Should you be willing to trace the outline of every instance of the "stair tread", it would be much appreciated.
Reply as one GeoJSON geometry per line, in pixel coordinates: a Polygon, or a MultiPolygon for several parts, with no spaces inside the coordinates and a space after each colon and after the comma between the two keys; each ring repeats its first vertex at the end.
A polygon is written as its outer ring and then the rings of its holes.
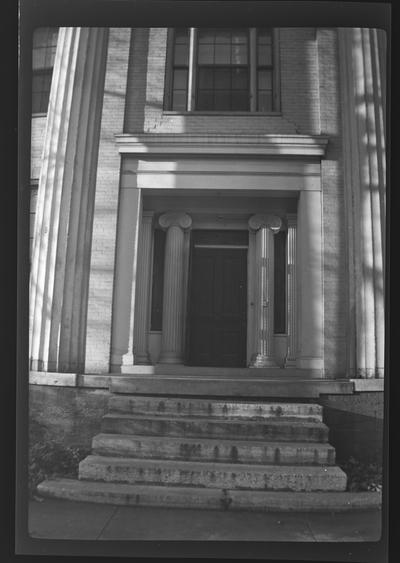
{"type": "Polygon", "coordinates": [[[265,418],[261,417],[259,419],[239,418],[226,418],[207,416],[209,417],[189,416],[181,416],[177,417],[170,414],[166,415],[150,413],[149,414],[119,413],[112,412],[104,415],[103,419],[122,419],[129,420],[133,419],[142,420],[150,420],[182,421],[192,422],[198,420],[202,422],[215,422],[225,424],[238,423],[251,426],[255,423],[264,423],[270,425],[285,425],[289,426],[297,423],[300,426],[309,426],[314,427],[327,428],[326,424],[321,421],[315,420],[302,420],[301,418],[280,416],[276,418],[269,417],[265,418]]]}
{"type": "Polygon", "coordinates": [[[199,470],[210,469],[216,469],[219,471],[227,470],[238,471],[254,471],[252,472],[269,471],[275,473],[291,473],[296,474],[301,473],[318,474],[322,471],[326,473],[336,473],[341,474],[344,472],[338,466],[334,465],[319,466],[305,465],[286,465],[235,463],[206,461],[164,460],[157,460],[143,459],[109,456],[100,456],[90,454],[80,464],[91,464],[108,465],[112,464],[130,466],[160,467],[180,469],[181,468],[187,470],[189,466],[199,470]]]}
{"type": "Polygon", "coordinates": [[[152,442],[165,442],[170,441],[174,443],[182,443],[182,442],[195,444],[204,443],[234,445],[246,446],[253,445],[257,447],[286,448],[303,448],[322,449],[333,448],[333,446],[327,442],[273,441],[268,441],[236,439],[199,437],[197,438],[192,437],[160,436],[133,434],[121,434],[99,433],[92,439],[108,439],[111,441],[119,440],[132,441],[138,440],[152,442]]]}
{"type": "Polygon", "coordinates": [[[205,403],[235,405],[246,405],[279,406],[313,407],[317,410],[322,410],[322,406],[317,403],[313,403],[305,401],[300,402],[273,400],[260,400],[255,398],[253,399],[228,398],[226,399],[214,397],[209,398],[193,397],[160,396],[147,395],[124,394],[126,395],[114,395],[113,399],[122,401],[124,400],[135,399],[141,401],[152,401],[159,402],[163,401],[170,402],[182,403],[186,402],[196,404],[205,403]]]}

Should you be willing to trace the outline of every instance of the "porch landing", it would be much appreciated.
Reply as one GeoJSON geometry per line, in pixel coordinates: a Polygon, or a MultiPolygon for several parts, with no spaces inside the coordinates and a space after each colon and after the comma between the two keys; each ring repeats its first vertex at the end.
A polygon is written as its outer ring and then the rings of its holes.
{"type": "Polygon", "coordinates": [[[177,395],[219,397],[260,397],[277,398],[282,397],[294,399],[299,398],[317,398],[322,394],[352,394],[354,390],[354,383],[347,379],[330,379],[322,378],[320,373],[311,370],[268,368],[264,369],[246,368],[218,368],[159,365],[157,366],[132,366],[129,373],[120,374],[94,375],[83,374],[78,376],[78,385],[89,387],[100,387],[109,388],[111,392],[118,393],[150,394],[159,395],[177,395]]]}

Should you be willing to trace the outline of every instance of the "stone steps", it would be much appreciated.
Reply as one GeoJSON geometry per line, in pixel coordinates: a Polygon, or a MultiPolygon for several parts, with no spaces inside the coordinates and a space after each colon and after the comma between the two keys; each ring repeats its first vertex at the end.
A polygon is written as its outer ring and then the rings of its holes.
{"type": "Polygon", "coordinates": [[[307,403],[288,403],[249,401],[238,401],[193,398],[187,399],[172,397],[136,396],[115,395],[110,398],[109,411],[113,413],[136,414],[148,414],[183,416],[236,418],[245,419],[249,418],[254,419],[293,417],[311,421],[322,421],[322,408],[319,404],[307,403]]]}
{"type": "MultiPolygon", "coordinates": [[[[299,509],[311,506],[308,495],[343,495],[346,487],[346,475],[335,463],[335,450],[328,442],[328,428],[323,422],[322,407],[313,401],[295,400],[263,400],[258,397],[236,398],[219,394],[202,397],[198,394],[187,395],[185,384],[177,394],[128,393],[133,381],[117,380],[116,387],[123,385],[110,397],[108,413],[102,419],[101,432],[92,439],[92,453],[79,464],[79,480],[53,480],[42,483],[38,489],[43,495],[107,503],[161,506],[177,506],[228,509],[265,510],[272,509],[299,509]]],[[[326,497],[316,496],[318,505],[327,508],[326,497]]],[[[169,379],[164,377],[161,383],[167,385],[169,379]]]]}
{"type": "Polygon", "coordinates": [[[156,415],[151,416],[110,413],[104,416],[102,422],[102,433],[151,435],[156,436],[227,438],[234,437],[239,439],[291,441],[327,442],[328,438],[328,428],[324,423],[312,421],[276,419],[266,419],[262,421],[244,420],[227,420],[215,418],[202,419],[194,417],[168,417],[156,415]]]}
{"type": "Polygon", "coordinates": [[[140,484],[178,486],[189,486],[230,489],[298,491],[344,491],[346,487],[346,476],[342,470],[335,466],[320,467],[310,466],[258,465],[254,464],[218,463],[171,460],[155,460],[96,456],[91,454],[81,462],[79,468],[79,479],[86,480],[140,484]]]}
{"type": "Polygon", "coordinates": [[[289,442],[263,442],[239,440],[176,437],[140,436],[124,434],[99,434],[93,438],[92,451],[94,455],[131,457],[145,459],[172,459],[188,461],[231,462],[262,464],[325,465],[333,465],[335,461],[335,449],[327,443],[289,442]]]}

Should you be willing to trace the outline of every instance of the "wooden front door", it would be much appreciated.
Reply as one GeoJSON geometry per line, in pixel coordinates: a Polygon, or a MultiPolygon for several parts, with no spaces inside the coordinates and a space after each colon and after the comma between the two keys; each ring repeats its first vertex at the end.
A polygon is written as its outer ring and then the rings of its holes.
{"type": "Polygon", "coordinates": [[[207,248],[194,246],[192,253],[191,283],[189,313],[189,364],[200,366],[233,366],[238,367],[246,365],[246,327],[247,265],[247,248],[207,248]]]}

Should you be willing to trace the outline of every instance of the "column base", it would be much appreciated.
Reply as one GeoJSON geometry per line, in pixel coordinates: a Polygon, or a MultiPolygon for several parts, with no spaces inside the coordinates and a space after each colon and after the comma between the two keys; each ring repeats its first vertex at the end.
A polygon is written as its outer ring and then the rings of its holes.
{"type": "Polygon", "coordinates": [[[322,358],[314,357],[301,357],[296,359],[296,367],[297,367],[301,369],[308,369],[323,370],[324,368],[324,363],[322,358]]]}
{"type": "Polygon", "coordinates": [[[146,354],[140,354],[135,355],[134,360],[134,364],[137,365],[149,365],[151,364],[150,357],[148,353],[144,353],[146,354]]]}
{"type": "Polygon", "coordinates": [[[285,360],[284,367],[287,368],[296,368],[297,366],[297,362],[296,358],[286,358],[285,360]]]}
{"type": "Polygon", "coordinates": [[[160,364],[172,364],[183,365],[184,361],[183,357],[173,352],[161,352],[160,356],[157,363],[160,364]]]}
{"type": "Polygon", "coordinates": [[[269,367],[274,368],[278,367],[278,365],[275,360],[274,358],[262,355],[256,355],[251,361],[249,367],[252,368],[267,368],[269,367]]]}

